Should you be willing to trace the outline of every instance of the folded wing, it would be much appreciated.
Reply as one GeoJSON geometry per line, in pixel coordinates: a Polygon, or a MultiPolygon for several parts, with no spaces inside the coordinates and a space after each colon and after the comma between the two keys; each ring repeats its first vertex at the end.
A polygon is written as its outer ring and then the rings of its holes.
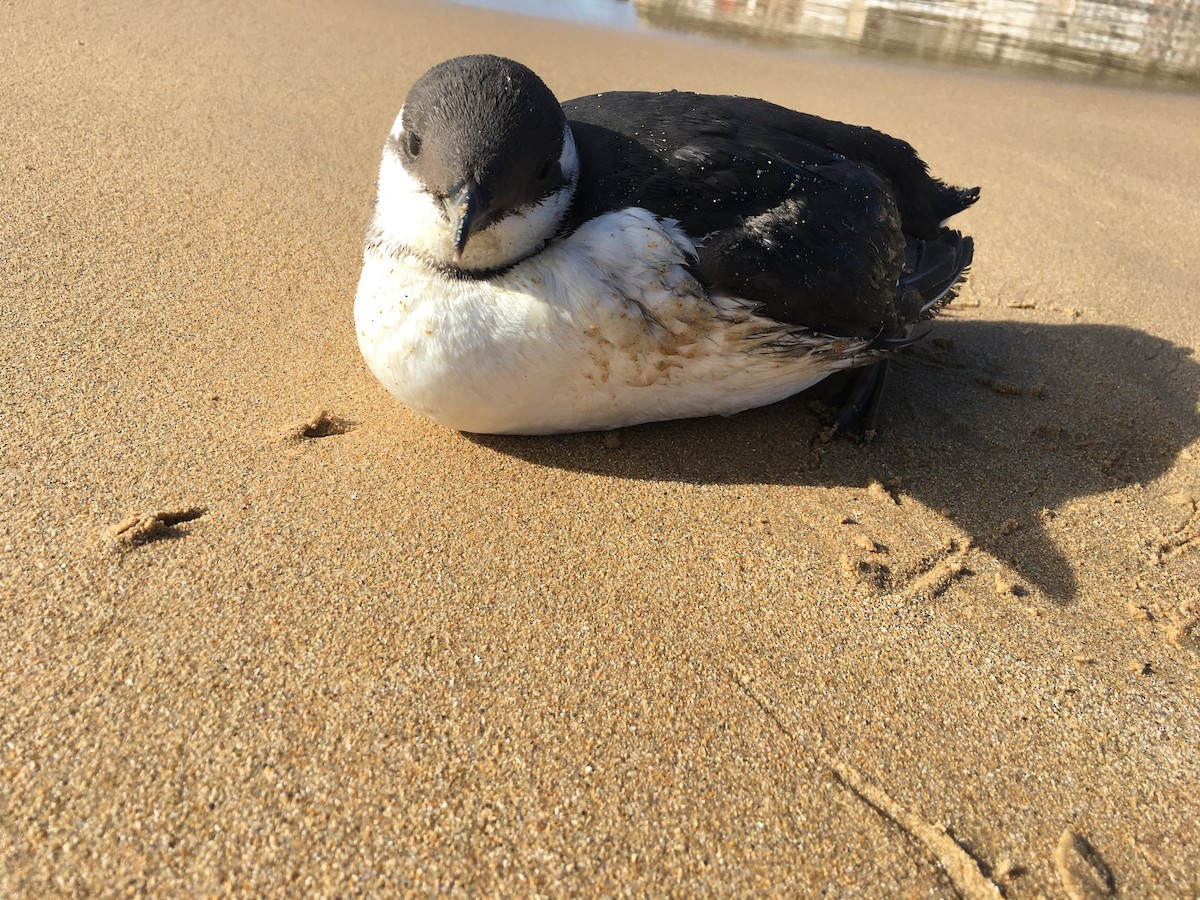
{"type": "Polygon", "coordinates": [[[729,293],[755,302],[771,318],[824,333],[903,342],[914,324],[948,300],[971,259],[973,243],[940,223],[976,200],[979,190],[952,188],[933,178],[908,144],[867,128],[831,122],[760,101],[674,92],[661,94],[614,93],[582,98],[564,104],[580,152],[582,177],[571,216],[574,224],[615,209],[636,205],[677,221],[699,244],[694,274],[711,291],[729,293]]]}

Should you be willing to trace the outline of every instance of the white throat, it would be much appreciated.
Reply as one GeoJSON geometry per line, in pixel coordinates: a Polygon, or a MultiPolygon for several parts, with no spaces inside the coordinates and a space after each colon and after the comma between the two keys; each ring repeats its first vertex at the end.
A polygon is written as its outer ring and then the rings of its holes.
{"type": "Polygon", "coordinates": [[[397,118],[382,157],[374,215],[367,237],[368,253],[373,249],[386,256],[402,253],[413,254],[435,265],[472,270],[501,269],[537,251],[555,234],[571,203],[579,176],[579,160],[570,126],[566,125],[559,163],[567,183],[557,191],[539,202],[513,212],[471,237],[459,261],[455,262],[453,235],[442,203],[427,192],[423,184],[409,173],[392,147],[403,130],[403,107],[397,118]]]}

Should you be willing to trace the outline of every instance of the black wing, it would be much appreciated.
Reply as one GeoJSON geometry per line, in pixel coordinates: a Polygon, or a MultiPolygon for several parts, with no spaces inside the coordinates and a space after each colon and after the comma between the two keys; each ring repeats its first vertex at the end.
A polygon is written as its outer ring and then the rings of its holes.
{"type": "Polygon", "coordinates": [[[608,93],[573,100],[563,104],[581,157],[581,177],[569,227],[606,212],[634,205],[679,221],[688,234],[702,241],[695,273],[708,288],[728,291],[757,302],[770,317],[828,333],[889,338],[898,335],[947,296],[971,260],[971,241],[941,227],[940,222],[973,203],[979,191],[951,188],[932,178],[910,145],[871,129],[827,121],[754,99],[674,93],[608,93]]]}

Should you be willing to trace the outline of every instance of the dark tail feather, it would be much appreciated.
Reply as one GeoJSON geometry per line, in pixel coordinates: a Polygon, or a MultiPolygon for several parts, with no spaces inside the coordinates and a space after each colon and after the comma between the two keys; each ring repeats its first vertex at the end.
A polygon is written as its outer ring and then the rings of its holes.
{"type": "Polygon", "coordinates": [[[933,317],[938,310],[953,300],[966,276],[973,258],[974,245],[972,238],[944,228],[935,240],[910,240],[907,246],[905,268],[897,286],[896,307],[902,330],[878,338],[871,346],[880,349],[893,349],[911,343],[920,338],[912,336],[913,327],[919,322],[933,317]]]}
{"type": "Polygon", "coordinates": [[[944,229],[935,241],[910,241],[906,251],[908,258],[897,288],[897,304],[903,321],[910,322],[931,316],[954,296],[955,290],[962,281],[972,261],[974,248],[973,239],[955,231],[944,229]]]}

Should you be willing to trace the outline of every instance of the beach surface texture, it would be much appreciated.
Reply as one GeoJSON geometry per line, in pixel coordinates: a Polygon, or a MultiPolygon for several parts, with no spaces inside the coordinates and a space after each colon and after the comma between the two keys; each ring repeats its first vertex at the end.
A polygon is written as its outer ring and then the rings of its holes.
{"type": "Polygon", "coordinates": [[[0,509],[0,895],[376,896],[438,889],[462,894],[1193,897],[1200,893],[1200,192],[1200,97],[755,48],[396,0],[72,4],[0,2],[0,509]],[[955,221],[978,242],[971,282],[923,339],[898,358],[875,442],[830,441],[812,396],[733,417],[550,438],[467,437],[415,417],[375,383],[358,353],[351,309],[382,143],[410,83],[436,61],[465,52],[496,52],[530,64],[562,99],[609,89],[683,89],[757,96],[908,139],[944,180],[983,187],[981,203],[955,221]]]}

